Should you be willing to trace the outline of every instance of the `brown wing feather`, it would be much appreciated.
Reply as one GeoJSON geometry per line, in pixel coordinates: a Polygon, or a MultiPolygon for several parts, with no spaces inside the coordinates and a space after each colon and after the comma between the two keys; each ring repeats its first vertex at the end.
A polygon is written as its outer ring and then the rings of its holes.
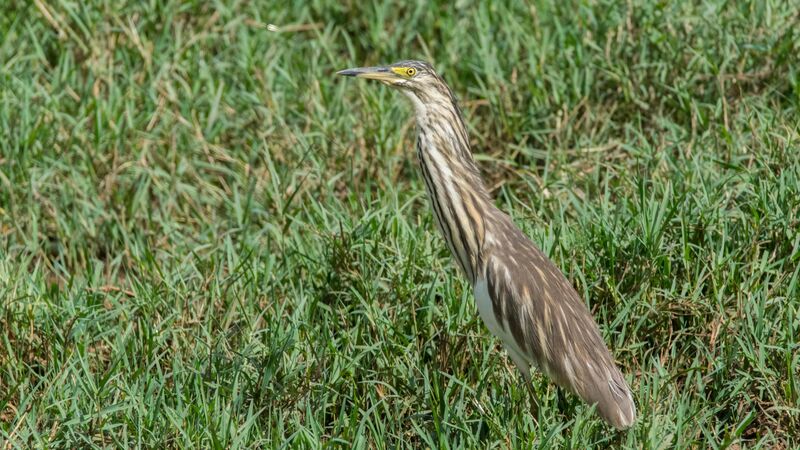
{"type": "Polygon", "coordinates": [[[510,228],[502,232],[504,242],[494,251],[490,248],[486,249],[486,279],[495,317],[526,357],[559,385],[577,394],[589,404],[596,404],[599,414],[610,424],[618,428],[627,428],[635,420],[635,407],[629,387],[614,361],[591,314],[572,286],[556,266],[520,231],[510,223],[510,228]]]}

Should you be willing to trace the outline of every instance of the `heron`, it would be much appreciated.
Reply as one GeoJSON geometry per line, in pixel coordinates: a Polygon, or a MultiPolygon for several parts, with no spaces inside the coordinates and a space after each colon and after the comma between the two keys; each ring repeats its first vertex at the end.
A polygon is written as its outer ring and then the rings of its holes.
{"type": "Polygon", "coordinates": [[[338,71],[339,75],[379,81],[402,92],[413,104],[417,128],[416,149],[420,170],[438,228],[457,265],[472,287],[478,313],[488,330],[500,340],[531,391],[531,368],[536,367],[559,386],[577,395],[589,405],[596,405],[596,411],[605,422],[620,430],[628,428],[635,422],[636,410],[630,387],[615,362],[591,313],[572,285],[552,261],[518,228],[510,217],[495,205],[474,160],[464,119],[453,92],[428,62],[408,60],[383,66],[354,68],[338,71]]]}

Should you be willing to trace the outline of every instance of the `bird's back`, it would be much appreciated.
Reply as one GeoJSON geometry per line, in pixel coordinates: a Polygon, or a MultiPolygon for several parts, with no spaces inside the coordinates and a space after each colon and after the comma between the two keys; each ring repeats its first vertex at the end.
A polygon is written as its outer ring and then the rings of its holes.
{"type": "Polygon", "coordinates": [[[575,290],[557,267],[513,224],[508,216],[503,215],[505,220],[488,230],[483,255],[484,266],[482,279],[490,298],[493,317],[487,317],[482,310],[482,316],[489,326],[490,320],[504,328],[499,335],[512,355],[517,352],[539,368],[559,385],[577,394],[589,404],[596,404],[599,414],[609,423],[618,428],[627,428],[635,420],[635,407],[629,387],[614,361],[591,314],[575,290]]]}

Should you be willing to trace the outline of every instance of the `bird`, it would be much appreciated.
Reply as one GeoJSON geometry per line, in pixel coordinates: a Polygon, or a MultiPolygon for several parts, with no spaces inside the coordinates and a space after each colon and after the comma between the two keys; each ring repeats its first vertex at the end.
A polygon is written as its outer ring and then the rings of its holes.
{"type": "Polygon", "coordinates": [[[416,60],[406,60],[383,66],[353,68],[339,71],[337,75],[375,80],[400,91],[412,102],[416,123],[416,153],[435,222],[457,265],[472,287],[479,316],[492,334],[498,337],[521,374],[532,395],[531,366],[536,367],[560,387],[575,394],[589,405],[597,405],[595,410],[606,423],[620,430],[632,427],[636,417],[636,408],[630,388],[614,360],[591,313],[574,288],[555,264],[518,228],[510,217],[496,206],[475,162],[463,116],[453,92],[429,63],[416,60]]]}

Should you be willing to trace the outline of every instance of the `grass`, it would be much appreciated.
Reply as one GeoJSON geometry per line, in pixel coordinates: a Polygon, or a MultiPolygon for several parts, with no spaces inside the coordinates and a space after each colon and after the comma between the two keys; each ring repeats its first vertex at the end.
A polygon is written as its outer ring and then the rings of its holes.
{"type": "Polygon", "coordinates": [[[256,2],[11,0],[0,5],[0,429],[0,447],[431,448],[607,447],[646,448],[790,448],[800,445],[800,64],[800,17],[796,1],[611,2],[607,0],[437,3],[373,1],[256,2]],[[538,425],[530,415],[528,395],[509,359],[479,320],[469,287],[457,272],[435,230],[414,157],[413,121],[406,100],[382,86],[334,77],[336,69],[408,58],[431,60],[461,98],[475,153],[500,207],[562,268],[590,307],[633,388],[640,416],[631,432],[613,432],[573,396],[561,395],[542,377],[534,381],[542,406],[538,425]]]}

